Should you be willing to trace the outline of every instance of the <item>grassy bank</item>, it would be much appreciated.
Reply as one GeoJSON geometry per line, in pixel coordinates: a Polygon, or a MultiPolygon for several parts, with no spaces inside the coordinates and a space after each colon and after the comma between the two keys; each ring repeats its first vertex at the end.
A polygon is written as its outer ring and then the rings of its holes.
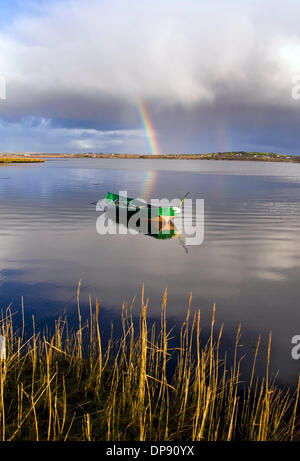
{"type": "Polygon", "coordinates": [[[46,161],[44,159],[29,157],[17,157],[2,156],[4,157],[0,157],[0,164],[20,163],[42,163],[46,161]]]}
{"type": "Polygon", "coordinates": [[[0,440],[115,440],[187,441],[192,440],[296,440],[300,438],[297,408],[299,389],[294,393],[282,390],[269,378],[270,346],[267,353],[265,378],[261,380],[255,377],[255,366],[259,351],[259,339],[253,357],[253,367],[249,382],[241,384],[240,367],[237,351],[241,331],[237,332],[234,360],[230,367],[220,355],[220,346],[223,330],[215,331],[215,311],[212,312],[210,340],[205,345],[201,345],[200,310],[192,316],[190,312],[191,298],[185,320],[181,326],[179,347],[175,350],[170,347],[171,332],[167,331],[166,320],[167,292],[162,300],[161,325],[149,327],[147,321],[148,300],[143,297],[139,326],[135,328],[132,316],[132,306],[122,306],[122,325],[123,333],[117,341],[111,338],[104,349],[101,337],[101,318],[98,301],[93,309],[91,301],[89,318],[83,324],[79,302],[79,285],[77,296],[78,328],[71,332],[65,318],[56,320],[54,333],[36,332],[33,320],[33,335],[27,340],[25,324],[15,331],[12,312],[8,309],[1,317],[1,334],[6,337],[7,355],[0,365],[0,440]],[[177,365],[170,378],[167,370],[172,356],[177,365]]]}

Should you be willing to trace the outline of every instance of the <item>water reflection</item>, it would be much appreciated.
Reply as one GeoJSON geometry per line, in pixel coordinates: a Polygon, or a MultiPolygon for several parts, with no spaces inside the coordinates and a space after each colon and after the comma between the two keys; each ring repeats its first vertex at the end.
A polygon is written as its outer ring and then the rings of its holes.
{"type": "MultiPolygon", "coordinates": [[[[172,326],[180,323],[186,312],[189,293],[193,294],[191,310],[201,309],[202,332],[209,325],[212,306],[216,302],[216,322],[224,323],[228,344],[233,339],[238,324],[242,323],[243,347],[251,348],[260,333],[265,337],[272,331],[272,358],[275,371],[279,369],[281,378],[294,384],[300,363],[291,359],[291,338],[299,333],[300,257],[300,165],[261,164],[181,161],[127,161],[83,159],[48,162],[44,165],[8,167],[2,170],[0,183],[0,302],[3,309],[12,302],[14,311],[20,311],[20,297],[24,296],[25,314],[31,322],[31,315],[53,318],[66,312],[76,320],[76,289],[78,280],[82,279],[82,312],[88,304],[88,296],[98,297],[109,321],[119,315],[123,303],[139,295],[143,283],[150,300],[148,317],[159,318],[164,289],[168,287],[167,314],[172,326]],[[98,236],[95,226],[99,215],[92,203],[105,196],[108,190],[127,190],[130,196],[143,197],[146,173],[150,167],[156,170],[152,198],[183,196],[189,190],[192,198],[205,198],[205,236],[203,245],[189,247],[188,255],[179,241],[185,242],[186,237],[175,220],[167,236],[161,228],[149,233],[129,231],[130,222],[119,222],[120,231],[118,235],[98,236]]],[[[194,224],[195,218],[191,209],[188,219],[194,224]]],[[[137,310],[141,307],[137,299],[137,310]]]]}

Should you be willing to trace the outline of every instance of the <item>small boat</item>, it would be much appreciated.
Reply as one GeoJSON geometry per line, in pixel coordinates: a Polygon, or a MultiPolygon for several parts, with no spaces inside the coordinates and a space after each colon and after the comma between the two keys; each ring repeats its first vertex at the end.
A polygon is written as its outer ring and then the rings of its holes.
{"type": "MultiPolygon", "coordinates": [[[[147,219],[151,219],[158,220],[168,221],[179,215],[181,212],[181,208],[174,206],[154,206],[146,203],[142,200],[126,197],[116,194],[109,192],[105,198],[108,204],[114,206],[118,209],[126,208],[128,213],[135,214],[133,213],[140,212],[141,216],[147,219]]],[[[188,194],[182,199],[181,204],[188,194]]]]}

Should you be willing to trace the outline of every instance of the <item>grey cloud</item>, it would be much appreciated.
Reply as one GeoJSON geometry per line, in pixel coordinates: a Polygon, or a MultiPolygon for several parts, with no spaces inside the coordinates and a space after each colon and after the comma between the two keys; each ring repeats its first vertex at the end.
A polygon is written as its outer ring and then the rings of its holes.
{"type": "Polygon", "coordinates": [[[151,114],[163,150],[177,149],[190,151],[198,139],[198,151],[204,151],[218,144],[213,135],[220,124],[232,135],[236,148],[247,128],[258,133],[266,132],[265,144],[269,144],[269,131],[278,126],[293,134],[299,119],[300,105],[291,98],[292,77],[300,73],[300,35],[296,18],[300,12],[300,3],[290,0],[283,5],[277,0],[257,1],[215,0],[209,4],[205,1],[159,0],[150,1],[114,0],[106,1],[87,0],[83,1],[62,1],[43,7],[38,17],[24,16],[0,33],[0,73],[7,78],[7,104],[0,104],[0,118],[14,121],[33,116],[52,120],[52,125],[98,128],[102,131],[138,129],[141,125],[135,106],[139,99],[144,100],[151,114]]]}

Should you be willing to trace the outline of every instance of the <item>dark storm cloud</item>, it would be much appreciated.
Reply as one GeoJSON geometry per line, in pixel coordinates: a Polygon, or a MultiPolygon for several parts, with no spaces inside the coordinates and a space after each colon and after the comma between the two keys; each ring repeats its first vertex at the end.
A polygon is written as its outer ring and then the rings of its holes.
{"type": "Polygon", "coordinates": [[[61,1],[41,8],[38,17],[18,14],[18,19],[0,34],[0,71],[7,79],[7,101],[0,104],[0,115],[3,121],[1,131],[7,145],[14,146],[14,141],[8,136],[14,129],[18,131],[21,144],[23,129],[27,123],[26,145],[42,146],[42,138],[49,144],[42,150],[92,149],[138,151],[145,148],[136,106],[140,99],[144,101],[152,119],[162,151],[202,152],[209,150],[240,149],[254,145],[269,146],[279,149],[297,151],[300,103],[291,98],[292,78],[300,73],[300,37],[297,20],[300,12],[300,5],[295,1],[259,1],[215,0],[211,2],[174,0],[135,1],[115,0],[106,1],[86,0],[82,1],[61,1]],[[55,137],[61,141],[55,146],[55,137]]]}

